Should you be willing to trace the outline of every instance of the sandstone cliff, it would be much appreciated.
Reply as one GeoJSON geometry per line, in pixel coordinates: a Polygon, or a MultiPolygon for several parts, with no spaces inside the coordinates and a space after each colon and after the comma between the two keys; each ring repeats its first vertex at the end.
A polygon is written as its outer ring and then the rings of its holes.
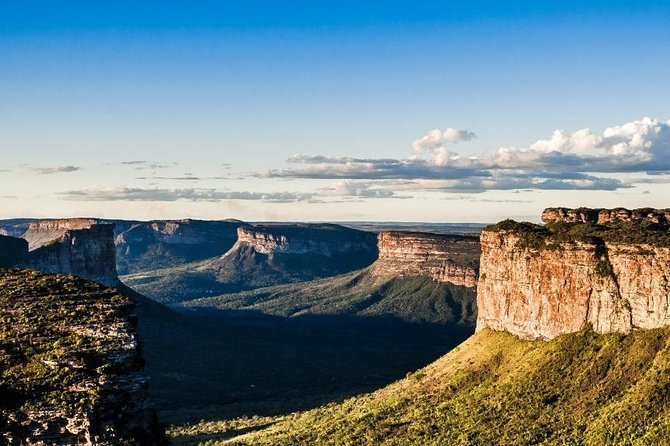
{"type": "Polygon", "coordinates": [[[642,213],[623,210],[551,210],[543,212],[543,219],[551,224],[546,227],[507,221],[486,229],[481,234],[481,269],[477,298],[478,310],[477,329],[489,328],[507,331],[524,338],[537,339],[550,339],[561,334],[578,331],[589,323],[597,333],[627,333],[636,328],[655,328],[670,323],[670,233],[663,217],[666,211],[646,210],[642,213]]]}
{"type": "Polygon", "coordinates": [[[444,235],[413,232],[383,232],[378,235],[378,243],[379,257],[371,269],[372,275],[381,276],[414,277],[421,276],[429,277],[438,282],[445,282],[468,287],[475,287],[477,283],[478,268],[480,251],[477,237],[444,235]]]}
{"type": "Polygon", "coordinates": [[[118,282],[114,241],[114,225],[110,224],[84,223],[78,219],[74,225],[71,220],[61,224],[56,221],[39,222],[30,228],[26,237],[29,242],[38,247],[28,253],[27,260],[19,264],[22,266],[46,272],[64,274],[69,274],[110,286],[116,286],[118,282]]]}
{"type": "Polygon", "coordinates": [[[115,290],[73,277],[46,275],[34,271],[0,270],[0,340],[0,396],[0,443],[14,445],[162,445],[163,437],[152,411],[146,409],[147,379],[141,372],[142,360],[138,345],[133,303],[115,290]]]}
{"type": "Polygon", "coordinates": [[[599,209],[579,208],[575,209],[563,208],[548,208],[543,211],[541,218],[545,224],[554,222],[575,223],[590,223],[600,225],[606,225],[619,222],[644,222],[660,224],[670,223],[670,209],[660,209],[642,208],[633,210],[629,210],[624,208],[604,209],[599,209]]]}
{"type": "Polygon", "coordinates": [[[227,252],[237,240],[237,228],[244,223],[236,220],[212,221],[204,221],[185,219],[142,222],[116,222],[117,226],[115,241],[118,273],[123,275],[143,271],[180,265],[190,262],[207,259],[227,252]]]}
{"type": "Polygon", "coordinates": [[[277,225],[247,225],[237,228],[237,240],[234,246],[218,260],[209,265],[209,268],[216,270],[228,279],[234,279],[236,275],[247,276],[260,274],[277,276],[276,284],[329,276],[355,270],[370,265],[377,257],[376,236],[372,233],[356,230],[333,224],[279,224],[277,225]]]}

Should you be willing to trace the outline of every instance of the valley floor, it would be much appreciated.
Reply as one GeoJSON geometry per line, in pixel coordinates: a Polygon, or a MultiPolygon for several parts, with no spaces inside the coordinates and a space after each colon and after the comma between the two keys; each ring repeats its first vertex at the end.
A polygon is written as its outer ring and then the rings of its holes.
{"type": "Polygon", "coordinates": [[[176,444],[285,445],[560,445],[664,445],[670,440],[670,328],[637,331],[630,335],[598,335],[589,330],[559,337],[549,342],[521,340],[509,334],[487,330],[478,333],[434,363],[381,390],[308,411],[275,418],[248,418],[171,427],[170,434],[176,444]]]}

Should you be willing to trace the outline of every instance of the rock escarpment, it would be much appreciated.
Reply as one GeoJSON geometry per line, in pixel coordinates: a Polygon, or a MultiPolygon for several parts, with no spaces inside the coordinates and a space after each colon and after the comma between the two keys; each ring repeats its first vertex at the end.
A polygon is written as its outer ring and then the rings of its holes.
{"type": "Polygon", "coordinates": [[[379,257],[371,269],[372,275],[406,277],[427,276],[438,282],[445,282],[468,287],[475,287],[477,283],[478,269],[480,250],[478,237],[442,235],[413,232],[383,232],[378,235],[379,257]]]}
{"type": "Polygon", "coordinates": [[[208,266],[216,271],[226,280],[234,280],[235,276],[248,277],[259,274],[276,276],[274,283],[283,283],[329,276],[351,271],[368,266],[377,258],[376,236],[372,233],[356,230],[333,224],[280,224],[275,225],[246,225],[237,229],[237,240],[234,246],[219,259],[208,266]]]}
{"type": "Polygon", "coordinates": [[[589,323],[597,333],[627,333],[636,328],[655,328],[670,324],[670,235],[668,223],[659,217],[666,211],[645,210],[644,215],[637,219],[635,211],[610,210],[562,210],[557,214],[555,210],[546,210],[543,215],[548,223],[547,227],[506,221],[485,229],[481,235],[481,271],[477,298],[478,310],[477,329],[489,328],[507,331],[526,339],[551,339],[561,334],[579,331],[589,323]]]}
{"type": "Polygon", "coordinates": [[[31,222],[21,239],[7,236],[0,236],[0,266],[28,268],[51,273],[68,274],[95,281],[108,286],[116,286],[118,281],[114,243],[114,225],[98,223],[94,220],[86,219],[66,219],[64,220],[47,220],[31,222]]]}
{"type": "Polygon", "coordinates": [[[163,435],[152,411],[146,408],[147,379],[141,372],[142,360],[138,345],[133,302],[113,289],[72,277],[41,274],[35,271],[0,270],[0,396],[0,443],[15,445],[152,445],[163,444],[163,435]]]}
{"type": "Polygon", "coordinates": [[[623,208],[606,209],[600,208],[596,209],[582,208],[573,209],[567,208],[548,208],[543,211],[541,218],[545,224],[557,222],[568,223],[590,223],[600,225],[604,225],[623,222],[644,222],[658,224],[670,223],[670,209],[659,209],[643,208],[631,210],[623,208]]]}
{"type": "Polygon", "coordinates": [[[99,224],[93,220],[57,220],[32,223],[24,237],[34,249],[29,252],[26,261],[21,265],[29,268],[51,273],[68,274],[95,281],[108,286],[116,286],[118,282],[114,241],[114,224],[99,224]]]}
{"type": "Polygon", "coordinates": [[[173,266],[209,258],[225,253],[233,246],[237,239],[237,229],[244,223],[236,220],[212,221],[186,220],[170,220],[143,222],[123,222],[117,223],[117,234],[114,241],[116,248],[118,274],[128,274],[141,271],[173,266]]]}

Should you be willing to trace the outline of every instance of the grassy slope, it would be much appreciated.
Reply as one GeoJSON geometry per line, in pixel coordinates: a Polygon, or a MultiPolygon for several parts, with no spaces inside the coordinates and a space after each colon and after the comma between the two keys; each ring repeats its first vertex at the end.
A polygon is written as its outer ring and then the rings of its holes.
{"type": "Polygon", "coordinates": [[[176,444],[191,444],[198,441],[211,440],[211,444],[262,445],[624,445],[667,445],[670,435],[670,328],[634,332],[629,336],[595,334],[589,330],[559,337],[549,342],[519,340],[511,335],[486,330],[477,334],[431,365],[381,390],[307,412],[276,419],[253,419],[201,424],[172,430],[176,444]]]}
{"type": "Polygon", "coordinates": [[[263,288],[249,291],[190,301],[183,305],[193,309],[209,309],[254,311],[272,315],[287,317],[297,317],[309,315],[352,315],[372,317],[393,317],[415,323],[456,324],[473,327],[476,318],[474,290],[450,284],[436,282],[427,277],[395,278],[374,277],[367,268],[351,273],[320,280],[263,288]]]}
{"type": "Polygon", "coordinates": [[[391,317],[338,314],[291,317],[273,316],[256,312],[231,310],[224,312],[189,313],[181,314],[125,289],[138,303],[139,330],[146,360],[145,369],[152,379],[150,390],[162,420],[175,423],[204,418],[212,419],[253,414],[277,414],[316,407],[328,401],[338,400],[381,387],[400,378],[410,371],[426,365],[458,344],[472,332],[472,326],[459,326],[422,322],[411,322],[391,317]]]}

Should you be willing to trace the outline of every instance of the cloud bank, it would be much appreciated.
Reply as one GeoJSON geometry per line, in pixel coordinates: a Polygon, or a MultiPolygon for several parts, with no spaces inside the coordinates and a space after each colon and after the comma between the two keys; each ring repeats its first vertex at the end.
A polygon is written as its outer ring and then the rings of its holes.
{"type": "Polygon", "coordinates": [[[571,131],[560,129],[553,132],[549,138],[536,141],[527,147],[501,147],[491,153],[472,156],[466,156],[454,150],[451,146],[476,138],[473,132],[451,128],[431,130],[413,143],[411,155],[403,159],[374,159],[343,157],[312,156],[297,154],[290,157],[287,162],[297,167],[273,170],[257,175],[267,178],[325,179],[380,181],[378,180],[398,180],[394,186],[400,189],[419,189],[467,192],[480,192],[489,190],[529,189],[550,190],[614,190],[632,185],[610,176],[614,173],[638,173],[665,175],[670,171],[670,120],[666,121],[645,117],[595,133],[587,128],[571,131]]]}

